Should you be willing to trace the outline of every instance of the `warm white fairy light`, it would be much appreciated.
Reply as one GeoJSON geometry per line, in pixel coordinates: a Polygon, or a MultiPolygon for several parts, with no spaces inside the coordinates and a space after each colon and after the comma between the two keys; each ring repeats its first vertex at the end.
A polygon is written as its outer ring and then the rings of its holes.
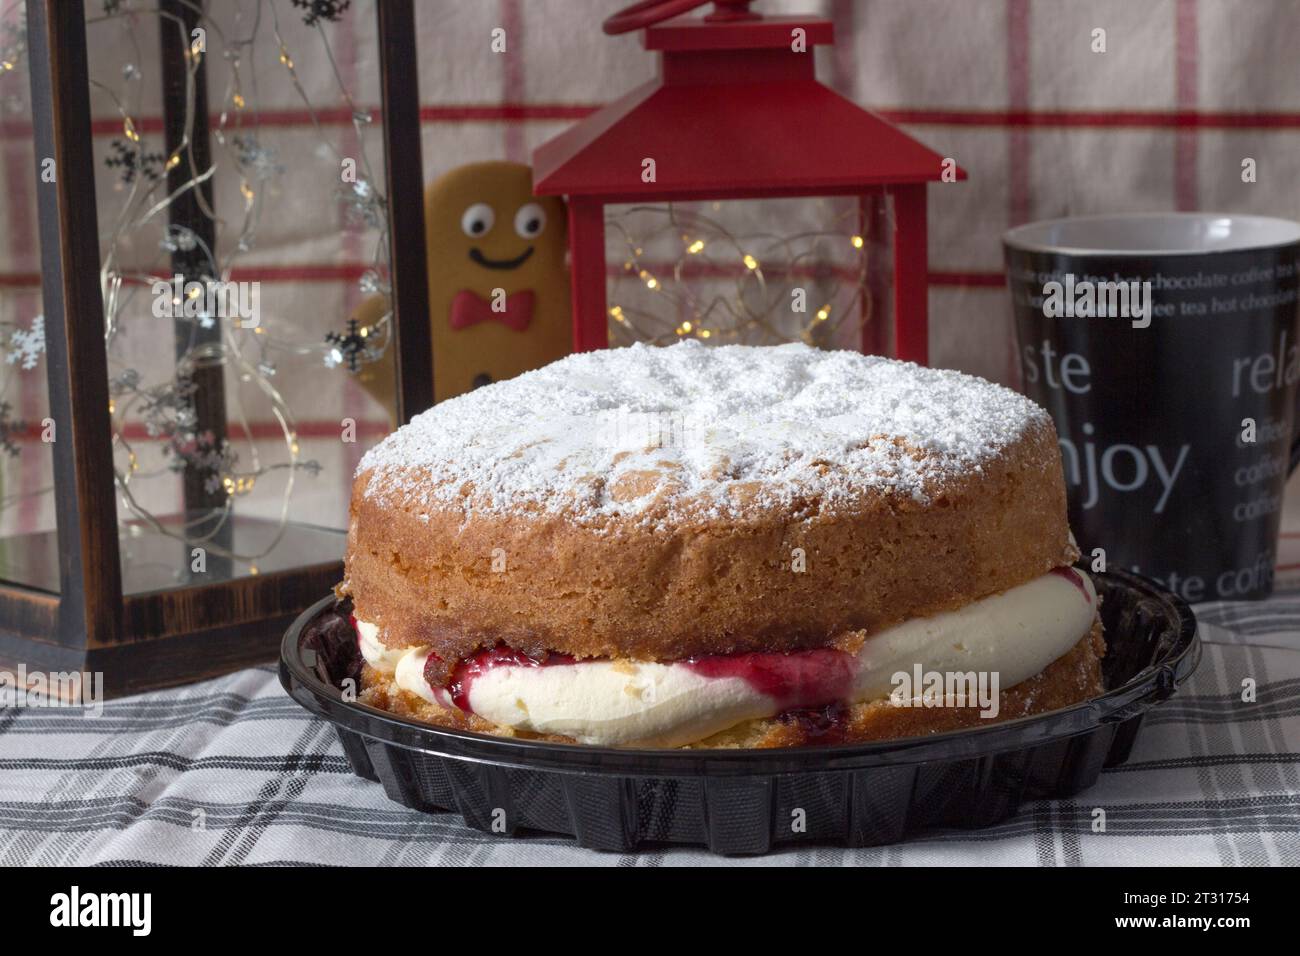
{"type": "MultiPolygon", "coordinates": [[[[260,71],[282,69],[312,120],[322,149],[338,154],[337,139],[324,131],[280,31],[280,6],[270,0],[250,0],[257,10],[241,10],[238,31],[226,31],[206,4],[195,5],[209,42],[223,45],[211,64],[214,75],[219,63],[229,74],[220,93],[213,75],[212,101],[229,105],[212,121],[212,164],[206,169],[184,167],[196,125],[209,119],[195,114],[191,95],[181,120],[183,146],[166,156],[137,125],[138,85],[149,80],[137,63],[121,67],[122,86],[91,80],[98,94],[109,98],[121,123],[121,148],[110,165],[121,170],[112,194],[119,205],[109,216],[102,267],[105,339],[112,371],[108,404],[117,456],[113,476],[127,528],[157,532],[249,564],[249,574],[259,573],[255,561],[276,547],[288,523],[290,501],[297,471],[320,471],[319,463],[304,459],[289,405],[274,383],[276,357],[302,357],[315,367],[328,348],[313,336],[310,343],[281,339],[270,316],[252,329],[254,336],[240,335],[240,321],[204,315],[193,318],[221,331],[217,340],[202,339],[177,358],[174,367],[150,377],[125,364],[115,341],[132,323],[154,280],[171,278],[171,256],[183,251],[200,262],[191,278],[229,278],[238,258],[254,247],[264,198],[279,194],[264,182],[283,173],[270,148],[260,144],[256,96],[260,71]],[[155,516],[146,504],[160,497],[154,479],[173,481],[175,471],[200,475],[227,502],[260,489],[262,475],[283,470],[287,480],[276,484],[279,506],[278,529],[258,542],[255,555],[221,546],[220,529],[228,526],[231,504],[218,505],[178,528],[155,516]],[[248,383],[268,405],[285,439],[279,455],[270,454],[263,439],[254,437],[239,390],[227,393],[228,437],[203,432],[193,402],[194,379],[208,369],[227,369],[237,382],[248,383]],[[197,199],[198,215],[216,219],[201,186],[222,178],[232,178],[245,202],[246,214],[232,222],[219,222],[220,249],[208,249],[196,226],[166,225],[172,204],[182,197],[197,199]],[[157,265],[125,267],[123,261],[141,262],[140,251],[153,243],[157,223],[165,224],[157,265]],[[135,448],[127,424],[144,424],[158,446],[135,448]],[[178,184],[170,174],[183,168],[186,181],[178,184]],[[267,56],[266,32],[275,38],[267,56]],[[245,23],[262,24],[259,30],[245,30],[245,23]]],[[[356,107],[330,51],[330,30],[316,28],[312,64],[325,63],[334,84],[329,100],[346,102],[362,142],[358,161],[365,166],[368,191],[346,201],[382,211],[388,204],[363,148],[369,112],[356,107]]],[[[137,32],[142,10],[129,3],[110,9],[87,16],[88,28],[137,32]]],[[[178,30],[190,85],[206,51],[162,14],[160,28],[178,30]]],[[[391,317],[387,315],[360,331],[369,341],[367,362],[376,359],[387,347],[391,317]]],[[[384,275],[388,266],[387,231],[377,229],[371,275],[384,275]]],[[[163,295],[178,309],[202,299],[202,285],[163,295]]],[[[0,75],[14,68],[12,56],[0,56],[0,75]]],[[[386,283],[379,279],[364,293],[387,293],[386,283]]],[[[312,17],[331,19],[313,5],[312,17]]],[[[13,495],[0,508],[18,503],[13,495]]]]}
{"type": "Polygon", "coordinates": [[[687,337],[724,342],[776,343],[794,338],[815,344],[842,342],[840,329],[850,320],[871,321],[866,279],[867,243],[860,234],[840,229],[860,216],[856,205],[835,210],[831,229],[784,236],[763,233],[751,236],[732,234],[716,216],[670,205],[634,206],[611,212],[605,226],[614,248],[623,247],[622,274],[637,279],[661,306],[632,297],[608,308],[612,339],[620,344],[641,340],[662,344],[687,337]],[[646,250],[663,253],[670,235],[677,251],[675,262],[646,260],[646,250]],[[816,297],[809,312],[792,305],[791,292],[798,290],[801,300],[816,297]],[[854,250],[848,261],[836,249],[854,250]]]}

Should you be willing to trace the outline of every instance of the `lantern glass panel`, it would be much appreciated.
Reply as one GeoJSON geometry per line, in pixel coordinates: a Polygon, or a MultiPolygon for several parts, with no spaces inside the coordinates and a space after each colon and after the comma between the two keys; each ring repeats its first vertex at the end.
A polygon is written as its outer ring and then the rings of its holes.
{"type": "MultiPolygon", "coordinates": [[[[114,459],[103,490],[116,501],[124,593],[133,595],[341,560],[351,477],[363,451],[388,429],[393,359],[384,304],[388,266],[380,115],[364,104],[379,103],[374,4],[337,5],[311,23],[308,8],[183,3],[163,2],[159,14],[86,6],[98,221],[114,459]]],[[[5,567],[1,576],[33,587],[58,586],[54,535],[48,534],[25,553],[43,555],[39,580],[22,568],[5,567]]],[[[38,522],[49,512],[49,501],[35,505],[38,522]]]]}
{"type": "Polygon", "coordinates": [[[0,238],[0,581],[17,583],[54,594],[59,591],[58,551],[53,546],[55,522],[53,469],[46,423],[50,415],[45,361],[37,207],[37,160],[30,120],[30,86],[18,11],[0,17],[0,60],[13,66],[0,72],[0,172],[6,184],[0,199],[5,227],[0,238]]]}
{"type": "Polygon", "coordinates": [[[885,194],[858,196],[705,201],[606,206],[607,295],[610,345],[644,341],[660,344],[691,337],[707,344],[767,345],[799,340],[827,348],[866,348],[875,352],[890,352],[892,305],[888,279],[892,274],[891,207],[885,194]]]}

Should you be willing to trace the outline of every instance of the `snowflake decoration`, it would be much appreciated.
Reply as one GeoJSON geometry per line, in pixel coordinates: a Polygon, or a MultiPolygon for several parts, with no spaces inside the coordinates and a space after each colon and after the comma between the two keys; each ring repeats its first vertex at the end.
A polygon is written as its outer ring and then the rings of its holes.
{"type": "Polygon", "coordinates": [[[346,334],[331,332],[326,337],[326,341],[334,346],[326,356],[325,363],[327,367],[334,368],[345,362],[350,372],[357,372],[361,364],[372,357],[366,341],[367,330],[360,329],[357,319],[349,319],[346,334]]]}
{"type": "Polygon", "coordinates": [[[121,182],[128,185],[135,181],[136,175],[141,175],[152,182],[159,181],[164,157],[159,153],[145,153],[143,149],[132,147],[122,140],[114,138],[110,143],[109,149],[113,154],[104,160],[106,167],[121,170],[120,176],[121,182]]]}
{"type": "Polygon", "coordinates": [[[228,441],[223,439],[218,442],[212,432],[206,432],[196,438],[192,447],[188,448],[177,463],[178,469],[188,467],[208,475],[204,480],[204,490],[211,495],[226,486],[226,477],[232,474],[239,458],[228,441]]]}
{"type": "Polygon", "coordinates": [[[381,228],[385,221],[385,203],[370,181],[364,178],[359,178],[349,187],[345,185],[339,187],[340,197],[345,207],[345,216],[350,223],[370,228],[381,228]]]}
{"type": "Polygon", "coordinates": [[[118,397],[126,393],[138,391],[141,377],[139,371],[133,368],[128,368],[110,380],[109,385],[109,392],[111,396],[118,397]]]}
{"type": "Polygon", "coordinates": [[[337,22],[350,5],[350,0],[292,0],[292,6],[305,11],[303,19],[304,24],[308,26],[314,26],[320,21],[337,22]]]}
{"type": "Polygon", "coordinates": [[[14,420],[10,417],[12,409],[9,402],[0,402],[0,449],[12,457],[16,457],[20,450],[14,441],[13,436],[27,427],[25,422],[14,420]]]}
{"type": "Polygon", "coordinates": [[[372,295],[379,293],[388,293],[389,289],[386,283],[376,269],[367,269],[359,276],[358,287],[363,294],[372,295]]]}
{"type": "Polygon", "coordinates": [[[233,137],[231,141],[236,161],[240,167],[251,172],[255,180],[266,180],[284,173],[285,167],[276,161],[276,153],[272,148],[264,146],[253,136],[244,135],[233,137]]]}
{"type": "Polygon", "coordinates": [[[6,354],[6,364],[20,363],[23,370],[33,370],[37,364],[40,356],[45,350],[44,318],[41,314],[33,318],[30,328],[26,330],[16,329],[10,333],[9,350],[6,354]]]}
{"type": "Polygon", "coordinates": [[[183,457],[185,445],[193,439],[197,418],[192,399],[196,389],[195,384],[187,377],[178,376],[176,379],[143,391],[135,390],[141,399],[140,414],[147,433],[152,438],[164,437],[170,439],[170,449],[165,448],[163,452],[174,451],[183,457]]]}
{"type": "Polygon", "coordinates": [[[188,252],[194,250],[197,245],[197,236],[191,229],[182,225],[171,224],[159,243],[162,249],[169,252],[188,252]]]}

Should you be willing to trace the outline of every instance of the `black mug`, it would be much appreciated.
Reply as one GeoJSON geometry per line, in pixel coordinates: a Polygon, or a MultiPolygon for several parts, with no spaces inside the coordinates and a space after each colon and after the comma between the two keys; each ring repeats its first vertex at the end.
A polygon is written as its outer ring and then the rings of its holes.
{"type": "Polygon", "coordinates": [[[1296,406],[1300,376],[1300,323],[1297,308],[1300,224],[1262,216],[1173,213],[1078,217],[1028,224],[1005,233],[1004,244],[1024,393],[1051,413],[1059,435],[1069,502],[1069,520],[1086,562],[1122,567],[1156,579],[1188,602],[1263,597],[1272,589],[1284,485],[1300,458],[1296,406]]]}

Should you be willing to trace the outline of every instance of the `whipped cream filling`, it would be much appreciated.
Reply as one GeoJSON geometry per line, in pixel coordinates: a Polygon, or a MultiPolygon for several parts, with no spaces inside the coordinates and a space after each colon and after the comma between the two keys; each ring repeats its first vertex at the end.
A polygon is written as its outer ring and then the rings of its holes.
{"type": "Polygon", "coordinates": [[[855,654],[833,651],[740,655],[673,662],[594,660],[548,664],[500,662],[477,670],[456,700],[447,688],[432,688],[423,676],[429,647],[387,648],[379,639],[376,625],[357,621],[360,651],[369,665],[392,676],[397,687],[448,709],[462,705],[487,721],[523,731],[567,736],[587,745],[673,747],[695,742],[747,720],[768,717],[795,706],[812,706],[842,700],[853,703],[887,698],[898,686],[895,674],[911,674],[917,665],[928,672],[994,672],[1003,691],[1038,673],[1074,646],[1090,629],[1096,614],[1096,593],[1087,573],[1058,569],[1029,582],[950,612],[911,620],[868,637],[855,654]],[[819,688],[833,688],[833,696],[814,700],[819,688]]]}

